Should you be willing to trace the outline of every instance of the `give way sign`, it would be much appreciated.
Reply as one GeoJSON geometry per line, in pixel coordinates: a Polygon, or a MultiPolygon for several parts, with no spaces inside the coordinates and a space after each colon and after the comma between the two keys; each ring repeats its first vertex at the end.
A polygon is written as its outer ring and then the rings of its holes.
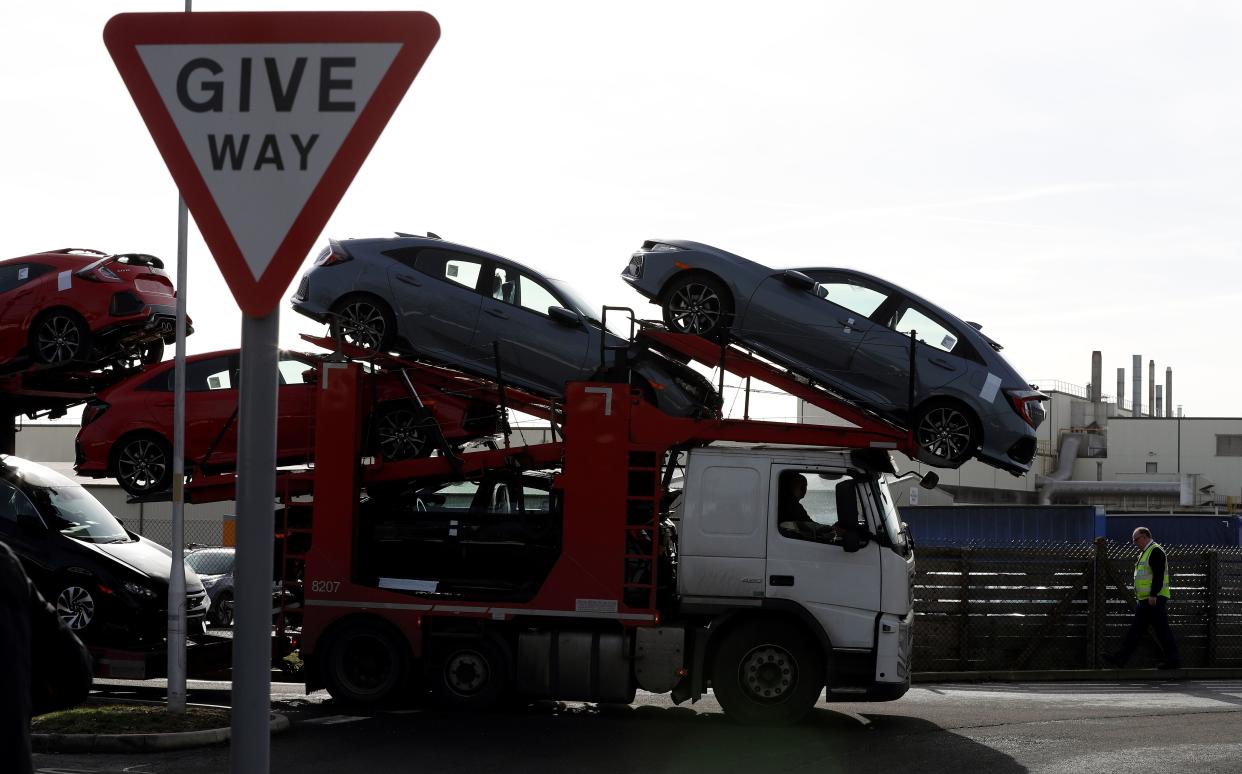
{"type": "Polygon", "coordinates": [[[139,13],[114,16],[105,27],[103,40],[244,315],[264,318],[276,305],[438,39],[440,29],[434,17],[422,12],[240,12],[236,13],[139,13]]]}

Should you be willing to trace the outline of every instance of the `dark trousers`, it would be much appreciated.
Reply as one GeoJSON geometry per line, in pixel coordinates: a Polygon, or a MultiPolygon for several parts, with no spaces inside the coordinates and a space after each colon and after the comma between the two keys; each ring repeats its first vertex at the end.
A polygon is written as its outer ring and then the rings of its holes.
{"type": "Polygon", "coordinates": [[[1149,626],[1154,628],[1156,637],[1163,652],[1163,663],[1173,666],[1180,666],[1180,655],[1168,621],[1167,598],[1157,596],[1157,602],[1154,606],[1145,599],[1136,601],[1134,617],[1121,647],[1116,655],[1118,661],[1124,664],[1138,647],[1149,626]]]}

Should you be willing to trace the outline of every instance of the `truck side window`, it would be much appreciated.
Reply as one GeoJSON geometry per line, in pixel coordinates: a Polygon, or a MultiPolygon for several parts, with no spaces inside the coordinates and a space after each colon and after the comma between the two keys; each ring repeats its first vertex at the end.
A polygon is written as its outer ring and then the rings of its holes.
{"type": "Polygon", "coordinates": [[[782,472],[778,481],[778,529],[781,535],[793,539],[834,544],[840,544],[846,532],[860,530],[864,516],[858,506],[856,489],[853,480],[843,476],[813,471],[787,471],[782,472]]]}

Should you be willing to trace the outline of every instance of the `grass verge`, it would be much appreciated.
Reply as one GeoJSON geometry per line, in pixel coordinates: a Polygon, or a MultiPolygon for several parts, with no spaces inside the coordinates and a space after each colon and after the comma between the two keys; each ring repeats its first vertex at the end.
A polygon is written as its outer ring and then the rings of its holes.
{"type": "Polygon", "coordinates": [[[229,726],[229,712],[225,709],[190,707],[181,715],[170,715],[165,706],[136,704],[106,704],[102,705],[87,705],[38,716],[32,720],[32,732],[50,734],[140,734],[194,731],[229,726]]]}

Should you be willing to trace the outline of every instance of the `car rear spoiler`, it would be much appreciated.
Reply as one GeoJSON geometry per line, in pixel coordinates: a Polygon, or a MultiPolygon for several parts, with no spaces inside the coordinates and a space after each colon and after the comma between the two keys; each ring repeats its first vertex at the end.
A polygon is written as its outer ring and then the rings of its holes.
{"type": "Polygon", "coordinates": [[[80,276],[86,275],[98,268],[109,263],[116,262],[131,265],[139,265],[161,270],[165,267],[163,262],[160,258],[148,254],[134,253],[108,255],[94,262],[75,273],[80,276]]]}

